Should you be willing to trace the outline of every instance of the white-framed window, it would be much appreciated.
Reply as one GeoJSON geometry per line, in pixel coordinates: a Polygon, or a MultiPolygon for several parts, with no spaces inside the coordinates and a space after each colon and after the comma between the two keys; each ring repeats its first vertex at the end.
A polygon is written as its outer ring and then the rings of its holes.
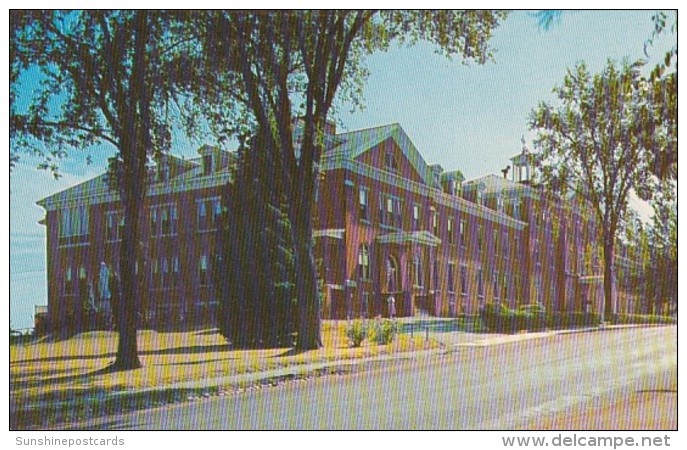
{"type": "Polygon", "coordinates": [[[500,294],[499,289],[498,281],[499,277],[499,272],[494,270],[492,282],[493,284],[493,294],[495,299],[498,299],[500,294]]]}
{"type": "Polygon", "coordinates": [[[396,260],[393,256],[388,256],[386,263],[386,270],[387,292],[396,292],[399,286],[398,277],[398,264],[396,260]]]}
{"type": "Polygon", "coordinates": [[[170,287],[171,282],[170,281],[170,269],[168,257],[164,256],[161,259],[161,264],[160,287],[162,288],[166,288],[170,287]]]}
{"type": "Polygon", "coordinates": [[[450,245],[454,245],[455,243],[454,231],[453,222],[453,218],[448,216],[447,221],[447,225],[448,241],[450,245]]]}
{"type": "Polygon", "coordinates": [[[160,263],[158,257],[153,257],[151,260],[150,266],[151,288],[156,290],[160,285],[160,263]]]}
{"type": "Polygon", "coordinates": [[[179,259],[178,255],[174,255],[172,259],[172,272],[171,285],[176,288],[179,284],[179,259]]]}
{"type": "Polygon", "coordinates": [[[432,215],[432,220],[433,234],[436,236],[438,236],[438,223],[439,221],[438,214],[435,210],[432,215]]]}
{"type": "Polygon", "coordinates": [[[435,290],[439,291],[440,289],[439,277],[438,260],[434,258],[433,265],[433,281],[432,286],[433,286],[435,290]]]}
{"type": "Polygon", "coordinates": [[[108,211],[105,215],[106,230],[105,231],[106,237],[106,241],[110,242],[119,241],[123,238],[124,224],[124,216],[122,211],[117,210],[115,211],[108,211]]]}
{"type": "Polygon", "coordinates": [[[177,211],[177,206],[173,203],[150,206],[150,236],[158,236],[175,235],[177,232],[177,224],[178,220],[177,211]]]}
{"type": "Polygon", "coordinates": [[[461,265],[460,270],[461,295],[466,296],[467,296],[468,292],[467,266],[465,265],[461,265]]]}
{"type": "Polygon", "coordinates": [[[380,212],[381,224],[389,227],[398,228],[402,228],[402,203],[400,198],[389,195],[384,195],[380,197],[380,212]]]}
{"type": "Polygon", "coordinates": [[[65,272],[63,284],[63,289],[66,296],[74,295],[74,279],[71,266],[65,268],[65,272]]]}
{"type": "Polygon", "coordinates": [[[448,283],[448,292],[450,293],[454,293],[455,291],[455,262],[449,260],[448,267],[447,279],[448,283]]]}
{"type": "Polygon", "coordinates": [[[413,261],[414,271],[414,277],[415,275],[414,284],[415,286],[420,287],[424,286],[424,279],[422,259],[419,254],[415,254],[413,261]]]}
{"type": "Polygon", "coordinates": [[[222,211],[220,197],[214,196],[216,197],[210,197],[198,199],[196,200],[197,212],[197,225],[199,231],[216,230],[222,211]]]}
{"type": "Polygon", "coordinates": [[[359,219],[365,221],[369,221],[369,189],[361,187],[359,191],[359,219]]]}
{"type": "Polygon", "coordinates": [[[418,231],[416,230],[420,230],[421,226],[421,205],[417,204],[413,204],[413,230],[418,231]]]}
{"type": "Polygon", "coordinates": [[[359,276],[361,280],[367,280],[370,278],[369,255],[369,247],[365,244],[361,244],[358,255],[358,262],[359,276]]]}
{"type": "Polygon", "coordinates": [[[477,277],[478,297],[481,297],[480,298],[484,297],[484,286],[483,273],[483,269],[479,268],[477,272],[477,277]]]}
{"type": "Polygon", "coordinates": [[[89,234],[89,211],[88,206],[83,205],[77,206],[66,208],[61,211],[59,233],[60,237],[85,236],[89,234]]]}
{"type": "Polygon", "coordinates": [[[535,280],[535,296],[536,300],[538,303],[542,303],[542,286],[541,279],[538,275],[535,280]]]}
{"type": "Polygon", "coordinates": [[[198,269],[199,281],[199,285],[204,286],[211,285],[211,278],[210,274],[209,263],[207,254],[202,254],[199,259],[198,269]]]}

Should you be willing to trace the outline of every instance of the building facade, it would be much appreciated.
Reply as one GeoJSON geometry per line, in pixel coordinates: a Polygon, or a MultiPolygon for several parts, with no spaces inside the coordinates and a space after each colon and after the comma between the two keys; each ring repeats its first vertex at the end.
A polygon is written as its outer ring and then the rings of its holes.
{"type": "MultiPolygon", "coordinates": [[[[598,243],[599,231],[588,204],[573,198],[564,201],[544,194],[530,184],[534,161],[526,149],[511,159],[512,177],[490,175],[466,181],[460,171],[445,171],[440,165],[428,165],[399,124],[390,125],[337,134],[332,125],[320,167],[321,178],[317,192],[314,236],[323,289],[323,317],[335,319],[388,315],[391,298],[398,316],[421,314],[450,317],[477,314],[483,304],[502,301],[512,307],[541,302],[548,310],[601,312],[603,308],[602,261],[598,243]]],[[[136,269],[147,287],[140,299],[141,320],[146,324],[161,325],[214,320],[217,309],[211,275],[215,234],[222,190],[229,181],[234,154],[206,146],[199,148],[199,157],[187,160],[165,155],[152,171],[141,227],[144,254],[136,269]]],[[[38,201],[46,211],[48,270],[48,308],[51,321],[84,320],[84,309],[103,311],[110,309],[98,289],[103,263],[115,271],[119,262],[122,216],[116,195],[108,188],[105,174],[38,201]]],[[[624,281],[614,284],[616,312],[640,312],[642,303],[638,285],[624,281]]],[[[624,257],[624,273],[632,273],[634,262],[624,257]]]]}

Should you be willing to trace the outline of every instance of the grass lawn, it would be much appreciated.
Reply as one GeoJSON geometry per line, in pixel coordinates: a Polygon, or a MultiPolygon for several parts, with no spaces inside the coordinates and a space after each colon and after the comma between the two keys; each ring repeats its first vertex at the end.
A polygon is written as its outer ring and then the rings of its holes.
{"type": "Polygon", "coordinates": [[[43,402],[48,403],[84,398],[104,397],[118,391],[136,391],[148,388],[168,388],[176,383],[248,373],[328,361],[347,360],[417,350],[437,348],[440,344],[431,338],[428,342],[422,334],[400,334],[390,345],[379,345],[366,341],[359,348],[351,348],[345,335],[345,322],[324,321],[322,330],[324,348],[299,353],[292,348],[281,348],[258,350],[232,350],[214,329],[174,332],[139,331],[138,338],[140,359],[143,367],[132,371],[109,373],[97,373],[114,361],[117,343],[117,333],[108,331],[85,332],[62,340],[49,337],[28,343],[12,345],[10,349],[10,368],[11,404],[13,409],[43,402]]]}

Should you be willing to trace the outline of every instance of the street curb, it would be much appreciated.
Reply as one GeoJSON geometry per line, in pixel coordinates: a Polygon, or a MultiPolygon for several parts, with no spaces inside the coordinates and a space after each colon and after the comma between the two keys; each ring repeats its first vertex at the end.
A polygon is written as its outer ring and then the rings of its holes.
{"type": "Polygon", "coordinates": [[[560,335],[577,334],[598,332],[619,330],[641,328],[649,328],[676,325],[674,324],[628,324],[624,325],[611,325],[573,329],[552,330],[541,332],[529,332],[518,334],[506,335],[502,335],[496,338],[479,340],[474,342],[454,344],[448,346],[448,348],[465,347],[486,347],[506,344],[516,342],[539,339],[560,335]]]}

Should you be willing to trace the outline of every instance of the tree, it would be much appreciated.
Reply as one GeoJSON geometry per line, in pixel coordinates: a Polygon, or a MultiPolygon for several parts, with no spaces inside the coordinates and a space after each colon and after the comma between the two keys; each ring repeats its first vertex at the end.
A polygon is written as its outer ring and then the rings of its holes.
{"type": "Polygon", "coordinates": [[[649,169],[653,155],[674,144],[670,135],[664,107],[654,95],[647,80],[641,73],[642,62],[630,63],[626,61],[619,66],[610,60],[602,72],[592,75],[583,63],[568,71],[562,86],[553,89],[559,100],[557,107],[543,102],[530,114],[529,127],[538,133],[535,144],[542,152],[542,175],[545,183],[563,192],[572,189],[584,196],[591,204],[600,227],[604,261],[604,311],[606,320],[610,320],[614,312],[612,285],[614,273],[614,251],[618,228],[625,214],[630,192],[640,190],[652,175],[649,169]]]}
{"type": "Polygon", "coordinates": [[[275,164],[267,155],[249,147],[260,144],[253,142],[249,145],[241,144],[237,156],[238,160],[231,183],[227,184],[222,201],[225,213],[217,230],[217,257],[215,267],[215,291],[220,303],[220,311],[218,325],[220,332],[235,348],[290,345],[295,328],[292,318],[292,288],[294,284],[293,261],[293,251],[288,218],[285,213],[283,189],[280,184],[280,178],[275,172],[275,164]]]}
{"type": "Polygon", "coordinates": [[[446,56],[459,55],[482,64],[492,56],[487,44],[493,29],[507,15],[503,12],[481,11],[282,11],[265,13],[211,12],[200,24],[201,40],[204,44],[206,70],[213,75],[207,81],[217,81],[240,87],[239,99],[249,114],[247,128],[252,130],[261,146],[259,150],[273,159],[283,179],[287,210],[294,248],[294,266],[296,273],[295,295],[298,303],[298,348],[307,349],[321,347],[320,326],[320,305],[312,236],[312,212],[314,195],[317,188],[319,160],[325,148],[325,129],[334,100],[338,94],[358,102],[360,90],[365,78],[364,55],[387,48],[395,40],[412,44],[422,39],[434,43],[446,56]]]}
{"type": "Polygon", "coordinates": [[[677,220],[677,202],[660,202],[653,201],[653,205],[655,213],[649,226],[647,232],[651,258],[651,264],[650,271],[647,277],[647,283],[656,312],[664,314],[676,312],[677,308],[678,267],[677,234],[678,227],[677,220]],[[663,308],[666,304],[669,308],[668,312],[663,308]]]}
{"type": "Polygon", "coordinates": [[[171,138],[170,123],[167,115],[170,99],[174,94],[174,82],[181,74],[174,60],[182,48],[183,39],[175,39],[179,34],[171,15],[158,12],[132,11],[11,11],[11,82],[10,113],[11,161],[16,161],[21,151],[29,151],[44,157],[43,168],[58,171],[57,159],[74,149],[81,149],[99,142],[110,143],[117,152],[110,165],[110,179],[123,207],[124,225],[120,265],[121,279],[121,312],[116,319],[120,338],[113,369],[131,369],[140,367],[137,348],[137,322],[139,282],[135,272],[135,265],[140,255],[139,222],[146,190],[147,167],[149,155],[168,150],[171,138]],[[36,84],[33,96],[20,91],[19,81],[24,74],[34,70],[39,72],[40,82],[36,84]],[[20,100],[28,102],[28,107],[20,108],[20,100]]]}

